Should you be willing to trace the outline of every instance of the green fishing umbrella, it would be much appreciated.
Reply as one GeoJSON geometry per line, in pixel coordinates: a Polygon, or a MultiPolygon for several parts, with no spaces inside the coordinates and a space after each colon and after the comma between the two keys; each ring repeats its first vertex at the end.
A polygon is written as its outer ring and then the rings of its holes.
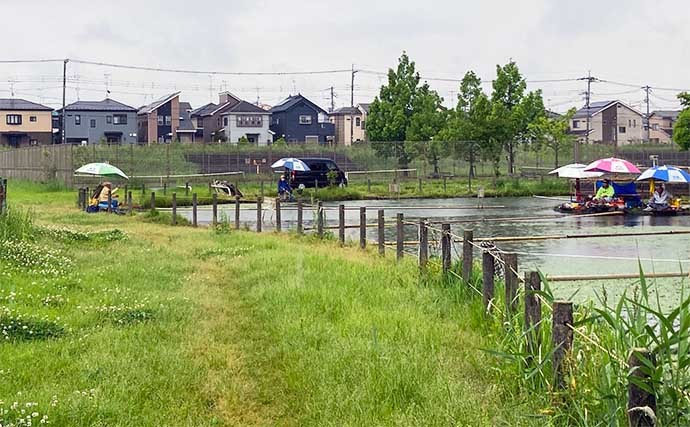
{"type": "Polygon", "coordinates": [[[108,163],[90,163],[85,165],[84,165],[76,170],[75,173],[80,174],[84,174],[107,177],[120,177],[125,179],[129,179],[127,175],[118,168],[108,163]]]}

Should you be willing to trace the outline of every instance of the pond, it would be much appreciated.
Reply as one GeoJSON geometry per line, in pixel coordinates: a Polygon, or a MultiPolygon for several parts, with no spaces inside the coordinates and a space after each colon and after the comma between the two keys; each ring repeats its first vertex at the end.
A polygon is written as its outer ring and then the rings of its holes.
{"type": "MultiPolygon", "coordinates": [[[[378,209],[385,209],[386,222],[393,222],[396,214],[400,212],[410,221],[426,218],[433,222],[451,221],[454,234],[462,235],[463,229],[473,229],[475,238],[506,236],[532,236],[572,234],[648,232],[679,230],[690,230],[690,216],[666,217],[640,216],[561,216],[552,210],[556,200],[522,197],[518,198],[492,198],[483,200],[483,209],[478,208],[477,199],[419,199],[350,201],[342,203],[346,206],[346,224],[359,224],[359,206],[366,206],[368,222],[375,223],[378,209]]],[[[497,243],[500,249],[519,253],[520,271],[538,269],[548,275],[570,275],[624,273],[637,273],[639,260],[645,272],[676,272],[688,270],[690,235],[668,235],[658,235],[577,239],[541,240],[497,243]]],[[[594,292],[604,289],[613,299],[635,281],[558,282],[551,285],[556,296],[568,298],[577,291],[574,299],[580,301],[594,297],[594,292]]],[[[676,304],[682,279],[657,279],[659,295],[665,305],[676,304]]],[[[293,204],[285,204],[282,213],[283,229],[296,227],[296,211],[293,204]]],[[[255,205],[241,205],[241,223],[251,228],[256,226],[255,205]]],[[[338,222],[338,202],[324,203],[327,226],[335,226],[338,222]]],[[[272,229],[275,216],[272,207],[268,204],[263,213],[265,230],[272,229]]],[[[219,205],[219,218],[225,217],[232,222],[234,218],[234,205],[219,205]]],[[[313,227],[315,220],[315,210],[305,207],[304,216],[305,227],[313,227]]],[[[211,222],[211,209],[206,207],[198,212],[199,223],[211,222]]],[[[417,240],[417,230],[415,226],[407,225],[405,240],[417,240]]],[[[386,240],[395,241],[395,227],[392,223],[386,227],[386,240]]],[[[347,239],[358,240],[359,229],[346,229],[347,239]]],[[[367,229],[368,239],[373,243],[378,232],[373,227],[367,229]]],[[[191,211],[181,208],[178,213],[191,219],[191,211]]],[[[405,250],[412,253],[417,249],[411,245],[405,250]]],[[[430,238],[437,234],[431,231],[430,238]]]]}

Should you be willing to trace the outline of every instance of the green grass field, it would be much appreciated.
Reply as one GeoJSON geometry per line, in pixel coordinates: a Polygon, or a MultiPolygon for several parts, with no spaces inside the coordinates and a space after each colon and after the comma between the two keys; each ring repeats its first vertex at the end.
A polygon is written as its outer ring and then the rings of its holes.
{"type": "Polygon", "coordinates": [[[34,424],[45,415],[54,426],[121,426],[428,425],[529,425],[532,408],[517,399],[505,400],[506,388],[496,373],[486,367],[487,355],[478,349],[493,340],[474,320],[477,314],[462,309],[461,297],[433,283],[420,283],[414,263],[395,264],[352,248],[336,249],[336,244],[288,235],[262,235],[165,226],[144,221],[144,216],[89,215],[76,210],[74,192],[16,182],[9,191],[13,219],[3,224],[8,235],[26,230],[22,260],[5,254],[0,257],[3,272],[0,290],[0,322],[6,332],[0,355],[0,415],[6,425],[35,412],[34,424]],[[33,212],[34,224],[18,213],[20,209],[33,212]]]}
{"type": "Polygon", "coordinates": [[[604,290],[596,303],[581,303],[574,312],[575,343],[564,359],[564,388],[557,387],[553,374],[550,306],[555,302],[546,282],[543,286],[540,331],[527,331],[521,315],[505,317],[504,285],[498,280],[492,315],[486,313],[480,299],[481,273],[475,269],[471,284],[441,275],[435,262],[421,275],[412,257],[396,264],[394,259],[310,236],[234,231],[222,224],[215,229],[170,226],[165,213],[122,216],[78,212],[75,193],[60,186],[10,182],[8,212],[0,216],[0,426],[51,424],[62,426],[625,426],[629,351],[636,347],[653,349],[657,362],[647,386],[657,395],[660,425],[686,426],[690,420],[690,344],[690,299],[681,285],[678,306],[662,313],[643,274],[620,301],[610,301],[604,290]],[[540,345],[531,353],[526,346],[527,335],[538,336],[540,345]]]}

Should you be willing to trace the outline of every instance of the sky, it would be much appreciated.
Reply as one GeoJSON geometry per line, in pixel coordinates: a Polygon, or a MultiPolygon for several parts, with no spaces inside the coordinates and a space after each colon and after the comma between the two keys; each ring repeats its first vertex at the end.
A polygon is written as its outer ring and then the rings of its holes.
{"type": "MultiPolygon", "coordinates": [[[[133,70],[72,62],[68,63],[67,102],[103,99],[109,89],[111,98],[138,107],[179,89],[182,99],[196,107],[216,100],[219,91],[227,90],[251,102],[273,105],[291,94],[302,93],[327,110],[331,104],[331,86],[335,108],[350,105],[350,68],[355,67],[354,103],[371,101],[386,81],[385,72],[395,65],[403,50],[415,61],[419,72],[451,107],[456,102],[458,82],[467,70],[473,70],[486,82],[484,88],[489,93],[496,66],[514,59],[526,79],[530,90],[542,89],[546,106],[558,112],[582,105],[586,82],[572,80],[590,75],[605,81],[592,83],[592,100],[619,99],[643,111],[646,106],[641,86],[651,85],[650,110],[676,108],[679,89],[690,89],[690,30],[687,5],[681,0],[651,2],[639,0],[614,1],[498,0],[429,0],[425,2],[398,0],[301,1],[269,0],[207,0],[200,2],[169,0],[141,0],[99,1],[0,0],[0,9],[4,17],[0,37],[6,41],[0,51],[0,61],[68,58],[101,63],[202,71],[192,74],[133,70]],[[337,70],[329,74],[244,76],[212,74],[216,72],[295,72],[337,70]]],[[[55,107],[61,106],[62,63],[0,64],[0,97],[23,98],[55,107]]]]}

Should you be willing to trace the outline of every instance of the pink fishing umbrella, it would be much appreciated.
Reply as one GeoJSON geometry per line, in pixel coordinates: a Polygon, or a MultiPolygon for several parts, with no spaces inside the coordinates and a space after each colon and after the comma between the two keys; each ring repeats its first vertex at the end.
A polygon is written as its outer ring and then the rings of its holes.
{"type": "Polygon", "coordinates": [[[639,174],[640,170],[632,163],[623,159],[611,157],[610,158],[600,159],[591,163],[584,168],[584,171],[591,172],[616,173],[629,174],[639,174]]]}

